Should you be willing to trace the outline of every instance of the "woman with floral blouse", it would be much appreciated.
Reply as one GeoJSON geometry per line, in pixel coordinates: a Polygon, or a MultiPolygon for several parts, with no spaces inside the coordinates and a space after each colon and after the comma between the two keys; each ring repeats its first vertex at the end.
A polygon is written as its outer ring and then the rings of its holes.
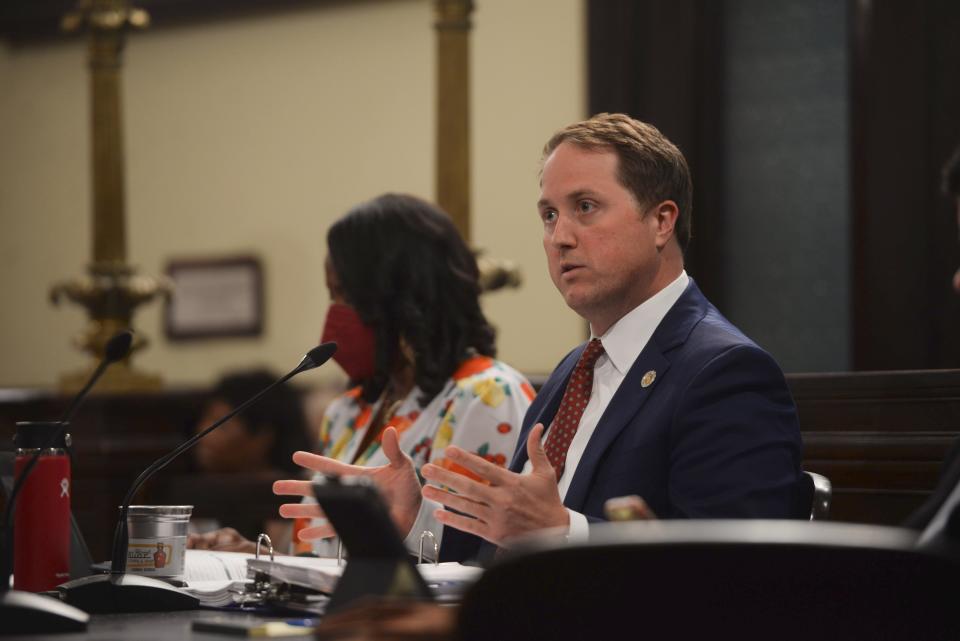
{"type": "MultiPolygon", "coordinates": [[[[341,346],[334,358],[356,385],[329,405],[322,423],[318,454],[348,463],[372,467],[388,464],[380,440],[387,426],[397,429],[400,450],[410,456],[418,470],[426,461],[456,469],[442,454],[451,443],[505,467],[516,445],[520,424],[535,392],[519,372],[495,359],[494,331],[481,311],[479,275],[475,259],[447,215],[427,202],[411,196],[386,194],[353,209],[330,228],[327,238],[326,280],[331,300],[322,340],[334,340],[341,346]]],[[[321,523],[300,533],[306,539],[327,531],[321,523]]]]}
{"type": "MultiPolygon", "coordinates": [[[[495,359],[494,330],[481,311],[477,262],[445,212],[414,196],[386,194],[356,207],[332,225],[327,234],[326,282],[331,300],[321,340],[339,343],[334,359],[352,381],[349,390],[331,402],[324,414],[317,453],[350,464],[374,467],[389,463],[380,443],[385,429],[396,428],[400,450],[412,459],[417,469],[429,462],[472,475],[444,458],[445,447],[452,444],[479,454],[498,465],[506,466],[516,446],[520,424],[535,392],[519,372],[495,359]]],[[[195,547],[244,550],[250,546],[221,531],[218,540],[193,538],[195,547]]],[[[304,541],[333,534],[323,519],[316,519],[299,533],[304,541]]],[[[286,517],[316,513],[316,506],[287,506],[286,517]]],[[[334,549],[319,542],[314,549],[328,555],[334,549]]]]}

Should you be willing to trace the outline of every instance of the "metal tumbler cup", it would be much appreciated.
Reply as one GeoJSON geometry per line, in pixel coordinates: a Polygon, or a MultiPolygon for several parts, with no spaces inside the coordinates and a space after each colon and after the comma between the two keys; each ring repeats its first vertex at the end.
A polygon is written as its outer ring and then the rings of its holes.
{"type": "Polygon", "coordinates": [[[181,577],[184,573],[187,530],[193,506],[155,506],[135,505],[129,507],[128,518],[129,540],[127,554],[127,571],[163,577],[181,577]]]}

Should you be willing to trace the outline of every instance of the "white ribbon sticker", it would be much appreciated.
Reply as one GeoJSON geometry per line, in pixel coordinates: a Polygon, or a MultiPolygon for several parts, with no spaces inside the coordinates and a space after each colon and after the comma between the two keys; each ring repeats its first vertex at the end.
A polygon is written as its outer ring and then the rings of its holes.
{"type": "Polygon", "coordinates": [[[69,498],[69,481],[65,476],[60,482],[61,493],[60,498],[66,497],[69,498]]]}

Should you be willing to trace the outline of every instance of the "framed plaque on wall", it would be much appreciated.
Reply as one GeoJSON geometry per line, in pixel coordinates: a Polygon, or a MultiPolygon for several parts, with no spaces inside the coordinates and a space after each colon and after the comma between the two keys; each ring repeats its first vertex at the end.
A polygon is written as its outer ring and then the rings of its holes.
{"type": "Polygon", "coordinates": [[[231,258],[173,260],[168,263],[166,272],[175,287],[167,303],[165,313],[165,333],[167,338],[174,341],[224,337],[253,337],[262,335],[264,309],[263,276],[260,259],[254,256],[240,256],[231,258]]]}

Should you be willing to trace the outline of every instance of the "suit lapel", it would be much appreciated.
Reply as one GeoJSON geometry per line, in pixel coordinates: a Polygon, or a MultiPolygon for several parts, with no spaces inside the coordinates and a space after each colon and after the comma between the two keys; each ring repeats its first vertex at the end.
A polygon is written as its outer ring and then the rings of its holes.
{"type": "Polygon", "coordinates": [[[571,509],[579,511],[584,503],[598,464],[607,450],[657,389],[670,365],[667,353],[685,341],[694,327],[706,314],[707,302],[691,278],[688,287],[660,323],[649,341],[633,364],[602,415],[578,465],[563,503],[571,509]],[[650,371],[657,373],[653,384],[646,387],[642,385],[643,376],[650,371]]]}

